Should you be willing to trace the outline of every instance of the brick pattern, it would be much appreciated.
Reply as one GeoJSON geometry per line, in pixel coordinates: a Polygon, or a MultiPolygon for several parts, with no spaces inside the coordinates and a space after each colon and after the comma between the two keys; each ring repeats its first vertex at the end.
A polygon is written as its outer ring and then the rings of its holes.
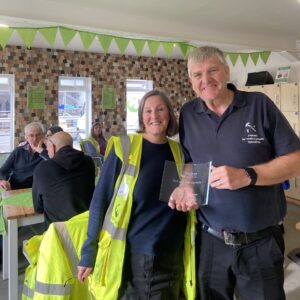
{"type": "Polygon", "coordinates": [[[23,132],[24,126],[31,121],[40,121],[47,127],[58,122],[57,106],[58,102],[58,76],[79,76],[92,78],[92,113],[93,119],[99,118],[103,124],[103,132],[107,138],[111,135],[125,132],[124,124],[126,117],[126,79],[133,79],[154,80],[154,88],[163,89],[170,97],[175,111],[178,112],[183,102],[193,97],[193,93],[188,79],[186,61],[182,59],[168,59],[162,58],[95,53],[35,48],[29,49],[18,46],[8,46],[0,50],[0,73],[5,74],[15,74],[15,140],[17,145],[24,137],[23,132]],[[46,106],[44,110],[27,108],[27,89],[31,86],[45,86],[46,94],[46,106]],[[102,89],[105,86],[116,88],[117,104],[116,109],[110,110],[102,110],[101,101],[102,89]]]}

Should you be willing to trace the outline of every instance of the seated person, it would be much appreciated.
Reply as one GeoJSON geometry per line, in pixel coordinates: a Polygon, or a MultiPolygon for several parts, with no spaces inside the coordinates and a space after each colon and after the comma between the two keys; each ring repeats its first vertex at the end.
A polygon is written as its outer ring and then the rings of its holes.
{"type": "Polygon", "coordinates": [[[25,135],[26,143],[23,145],[15,148],[4,163],[0,169],[0,188],[6,190],[26,188],[32,188],[33,172],[37,165],[44,160],[49,158],[47,152],[43,143],[44,132],[42,124],[38,122],[32,122],[25,126],[25,135]]]}
{"type": "Polygon", "coordinates": [[[100,154],[104,156],[106,148],[107,142],[103,135],[101,126],[99,122],[100,121],[95,121],[97,122],[93,123],[91,130],[91,137],[94,138],[97,142],[99,146],[100,152],[100,154]]]}
{"type": "Polygon", "coordinates": [[[81,145],[83,151],[93,158],[96,162],[97,166],[101,167],[103,163],[104,157],[105,152],[107,143],[102,133],[102,130],[99,122],[97,120],[92,126],[91,130],[91,134],[89,138],[82,140],[81,145]]]}
{"type": "Polygon", "coordinates": [[[42,162],[35,170],[34,175],[32,191],[34,208],[38,212],[44,212],[45,216],[45,226],[47,230],[50,223],[58,221],[65,221],[74,216],[89,209],[89,205],[93,195],[95,180],[95,168],[93,160],[82,152],[73,148],[73,142],[72,138],[68,133],[61,131],[47,139],[47,148],[50,159],[42,162]]]}
{"type": "Polygon", "coordinates": [[[63,129],[59,126],[56,125],[49,127],[46,133],[46,139],[53,135],[54,134],[58,132],[63,131],[63,129]]]}
{"type": "MultiPolygon", "coordinates": [[[[59,126],[51,126],[47,131],[45,137],[46,139],[54,134],[54,133],[59,132],[64,130],[59,126]]],[[[24,141],[22,142],[17,146],[24,146],[27,142],[28,141],[24,141]]]]}

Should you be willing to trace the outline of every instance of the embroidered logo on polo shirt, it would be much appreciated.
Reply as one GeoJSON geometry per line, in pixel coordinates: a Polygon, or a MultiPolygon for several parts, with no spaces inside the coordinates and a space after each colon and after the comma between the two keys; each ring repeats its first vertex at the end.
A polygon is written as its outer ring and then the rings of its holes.
{"type": "Polygon", "coordinates": [[[257,132],[256,126],[250,122],[246,122],[245,125],[245,135],[246,136],[242,137],[242,142],[245,142],[249,144],[260,144],[263,140],[264,142],[264,137],[260,137],[258,133],[257,132]]]}
{"type": "Polygon", "coordinates": [[[248,134],[252,132],[252,133],[256,133],[255,125],[251,125],[250,121],[249,123],[248,121],[245,125],[246,132],[248,133],[248,134]]]}

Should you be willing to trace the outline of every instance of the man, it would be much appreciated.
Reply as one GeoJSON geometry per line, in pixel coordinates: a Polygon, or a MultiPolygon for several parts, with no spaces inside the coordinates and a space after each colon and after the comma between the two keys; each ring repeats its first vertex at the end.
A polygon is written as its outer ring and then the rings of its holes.
{"type": "MultiPolygon", "coordinates": [[[[255,92],[251,93],[238,91],[233,85],[227,84],[230,76],[229,68],[222,52],[215,47],[203,47],[193,51],[188,57],[188,71],[192,87],[198,98],[185,104],[182,108],[180,116],[180,136],[186,163],[192,162],[196,164],[211,161],[213,165],[209,181],[210,191],[208,205],[200,207],[197,212],[198,220],[198,232],[197,243],[200,247],[197,254],[198,264],[197,268],[199,296],[202,300],[209,299],[232,299],[236,289],[241,299],[285,299],[283,287],[283,277],[284,243],[279,224],[286,214],[286,200],[280,183],[290,178],[300,175],[300,141],[282,114],[265,94],[255,92]]],[[[185,192],[184,197],[178,197],[181,193],[173,193],[168,204],[171,208],[186,211],[199,207],[186,186],[179,187],[185,192]]]]}
{"type": "Polygon", "coordinates": [[[38,212],[44,212],[45,216],[45,225],[47,229],[49,224],[56,221],[65,221],[74,216],[89,209],[89,205],[93,195],[95,179],[95,169],[93,160],[82,152],[72,148],[73,141],[71,136],[65,132],[57,132],[47,140],[47,148],[50,159],[41,163],[36,169],[34,173],[33,185],[32,189],[34,209],[38,212]]]}
{"type": "Polygon", "coordinates": [[[44,147],[43,141],[44,133],[43,126],[38,122],[32,122],[25,126],[25,137],[26,141],[24,145],[15,148],[0,169],[0,188],[3,188],[5,190],[28,188],[32,187],[33,173],[34,170],[39,163],[48,158],[47,150],[44,147]]]}

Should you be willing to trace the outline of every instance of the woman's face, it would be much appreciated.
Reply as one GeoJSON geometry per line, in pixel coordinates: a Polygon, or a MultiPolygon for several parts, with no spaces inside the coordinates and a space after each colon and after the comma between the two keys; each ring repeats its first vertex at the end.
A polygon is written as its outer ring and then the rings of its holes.
{"type": "Polygon", "coordinates": [[[94,131],[95,135],[99,136],[102,132],[100,125],[95,125],[94,127],[94,131]]]}
{"type": "Polygon", "coordinates": [[[46,137],[45,135],[46,139],[52,136],[53,135],[51,131],[49,129],[46,133],[46,137]]]}
{"type": "Polygon", "coordinates": [[[161,138],[163,140],[165,139],[170,118],[168,109],[166,105],[161,96],[155,95],[149,97],[145,102],[143,110],[143,114],[144,134],[150,137],[157,139],[161,138]]]}

